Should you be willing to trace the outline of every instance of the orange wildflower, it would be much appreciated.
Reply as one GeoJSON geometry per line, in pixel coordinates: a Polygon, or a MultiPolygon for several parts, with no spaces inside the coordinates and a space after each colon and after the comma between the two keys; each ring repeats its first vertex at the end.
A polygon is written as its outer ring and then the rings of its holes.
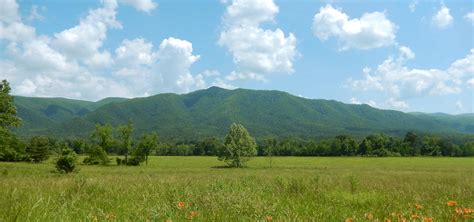
{"type": "Polygon", "coordinates": [[[465,214],[466,212],[466,214],[474,212],[474,210],[469,208],[464,208],[463,210],[465,214]]]}
{"type": "Polygon", "coordinates": [[[386,218],[385,217],[384,222],[391,222],[391,220],[386,218]]]}
{"type": "Polygon", "coordinates": [[[353,222],[353,219],[352,218],[349,218],[345,219],[345,222],[353,222]]]}
{"type": "Polygon", "coordinates": [[[265,218],[266,221],[272,221],[273,219],[274,218],[270,215],[267,215],[265,218]]]}
{"type": "Polygon", "coordinates": [[[457,204],[457,202],[455,201],[448,201],[447,204],[449,206],[456,206],[457,204]]]}
{"type": "Polygon", "coordinates": [[[421,217],[416,214],[412,214],[411,217],[413,219],[418,219],[421,217]]]}
{"type": "Polygon", "coordinates": [[[371,213],[366,213],[365,216],[368,220],[370,220],[374,219],[374,215],[371,213]]]}
{"type": "Polygon", "coordinates": [[[185,207],[186,205],[186,203],[181,201],[177,203],[178,210],[179,209],[181,209],[185,207]]]}
{"type": "Polygon", "coordinates": [[[419,204],[415,204],[415,208],[418,209],[422,209],[423,207],[423,206],[419,204]]]}
{"type": "Polygon", "coordinates": [[[426,222],[433,222],[433,218],[431,217],[425,217],[423,221],[426,222]]]}
{"type": "Polygon", "coordinates": [[[462,208],[456,208],[455,211],[456,214],[462,214],[463,212],[462,208]]]}

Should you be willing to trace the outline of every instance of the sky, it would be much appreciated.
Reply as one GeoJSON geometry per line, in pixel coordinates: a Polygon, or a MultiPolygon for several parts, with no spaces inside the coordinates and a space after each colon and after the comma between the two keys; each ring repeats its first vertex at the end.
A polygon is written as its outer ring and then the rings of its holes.
{"type": "Polygon", "coordinates": [[[338,100],[345,103],[366,104],[379,108],[413,112],[473,113],[474,102],[474,0],[447,1],[395,0],[380,1],[330,0],[317,1],[303,0],[79,0],[70,1],[50,0],[0,0],[0,79],[8,79],[15,95],[46,97],[59,97],[95,101],[108,97],[144,97],[166,92],[185,93],[214,86],[231,89],[238,88],[280,90],[305,98],[338,100]]]}

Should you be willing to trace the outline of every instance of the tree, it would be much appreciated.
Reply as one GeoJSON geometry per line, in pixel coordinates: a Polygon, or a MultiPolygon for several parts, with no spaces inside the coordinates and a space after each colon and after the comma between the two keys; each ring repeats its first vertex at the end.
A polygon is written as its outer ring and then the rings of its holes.
{"type": "Polygon", "coordinates": [[[27,148],[26,151],[29,157],[32,161],[36,163],[40,163],[43,161],[48,159],[50,154],[51,146],[50,139],[44,136],[36,136],[31,139],[27,148]]]}
{"type": "Polygon", "coordinates": [[[16,116],[17,115],[17,111],[15,106],[14,105],[13,101],[14,99],[10,94],[11,89],[8,82],[6,80],[2,80],[0,84],[0,128],[4,128],[3,129],[11,127],[16,127],[21,125],[21,119],[16,116]]]}
{"type": "Polygon", "coordinates": [[[264,148],[263,148],[264,153],[263,153],[268,159],[270,164],[270,168],[272,168],[272,157],[274,156],[275,148],[277,145],[277,140],[273,138],[268,138],[270,139],[265,140],[264,148]]]}
{"type": "Polygon", "coordinates": [[[104,151],[108,151],[108,150],[111,146],[113,142],[113,134],[112,136],[113,131],[113,127],[109,124],[104,125],[98,124],[97,124],[94,131],[91,137],[95,140],[96,144],[100,146],[104,151]]]}
{"type": "Polygon", "coordinates": [[[153,151],[157,149],[158,136],[156,132],[152,132],[148,134],[144,134],[140,139],[138,143],[138,145],[135,152],[134,151],[134,156],[137,155],[143,156],[147,166],[148,164],[148,157],[151,153],[153,151]]]}
{"type": "Polygon", "coordinates": [[[2,80],[0,84],[0,139],[0,161],[16,161],[20,160],[24,158],[24,147],[19,141],[15,135],[11,131],[11,127],[16,127],[21,125],[21,119],[16,116],[17,112],[16,108],[13,103],[14,99],[10,94],[11,89],[8,82],[6,80],[2,80]]]}
{"type": "Polygon", "coordinates": [[[58,156],[55,162],[56,169],[61,173],[69,173],[73,172],[76,166],[77,158],[77,156],[75,152],[65,144],[61,144],[61,151],[58,156]]]}
{"type": "Polygon", "coordinates": [[[120,126],[118,129],[119,133],[119,137],[121,142],[121,153],[124,154],[125,158],[125,163],[127,163],[128,159],[128,155],[131,150],[132,146],[133,126],[133,125],[130,119],[127,124],[127,125],[120,126]]]}
{"type": "Polygon", "coordinates": [[[255,156],[257,153],[255,140],[253,139],[243,125],[234,123],[230,127],[230,129],[225,139],[224,148],[219,152],[218,159],[227,163],[231,167],[242,167],[244,163],[250,159],[250,157],[255,156]]]}
{"type": "Polygon", "coordinates": [[[107,165],[110,161],[107,154],[101,146],[94,144],[93,145],[87,146],[85,150],[86,154],[88,154],[88,158],[87,156],[83,161],[84,164],[90,165],[94,165],[98,164],[107,165]]]}

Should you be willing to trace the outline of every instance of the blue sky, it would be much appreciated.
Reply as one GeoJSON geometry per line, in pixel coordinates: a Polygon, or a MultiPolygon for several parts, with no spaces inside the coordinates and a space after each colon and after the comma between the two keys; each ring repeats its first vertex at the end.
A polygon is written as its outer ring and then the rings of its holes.
{"type": "Polygon", "coordinates": [[[14,94],[27,96],[60,97],[94,100],[112,96],[131,97],[146,96],[164,92],[184,93],[216,85],[221,87],[282,90],[301,97],[331,99],[349,103],[365,103],[378,108],[409,111],[460,113],[473,112],[474,66],[474,1],[378,1],[234,0],[196,1],[174,0],[84,0],[70,1],[0,0],[0,78],[11,81],[14,94]]]}

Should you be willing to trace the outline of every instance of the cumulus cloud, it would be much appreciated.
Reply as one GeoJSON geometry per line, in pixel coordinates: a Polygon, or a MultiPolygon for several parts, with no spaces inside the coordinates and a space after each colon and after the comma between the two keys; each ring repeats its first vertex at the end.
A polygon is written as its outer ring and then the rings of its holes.
{"type": "Polygon", "coordinates": [[[395,44],[396,33],[398,28],[394,23],[387,19],[384,12],[379,12],[365,13],[359,18],[350,19],[350,17],[339,9],[337,9],[328,4],[320,9],[313,19],[313,34],[321,40],[325,41],[331,37],[333,37],[337,39],[340,45],[340,50],[357,49],[369,49],[387,46],[395,44]]]}
{"type": "Polygon", "coordinates": [[[102,7],[89,11],[88,15],[80,21],[79,25],[55,34],[52,44],[57,50],[69,56],[70,58],[79,59],[89,58],[97,54],[107,36],[107,32],[108,28],[122,28],[121,24],[116,19],[116,10],[118,6],[116,0],[105,0],[102,7]]]}
{"type": "Polygon", "coordinates": [[[360,105],[361,104],[365,104],[369,105],[373,107],[377,107],[377,103],[376,102],[372,100],[366,101],[362,101],[357,98],[353,97],[350,99],[350,103],[352,104],[356,104],[360,105]]]}
{"type": "Polygon", "coordinates": [[[388,58],[374,70],[366,67],[363,71],[364,78],[356,80],[350,78],[348,81],[349,86],[354,90],[367,91],[376,91],[385,93],[389,98],[385,103],[394,108],[400,109],[407,108],[409,105],[402,100],[414,97],[420,97],[434,95],[459,94],[462,90],[466,81],[474,75],[474,49],[471,49],[469,53],[465,58],[459,59],[453,62],[450,67],[444,70],[436,69],[422,69],[410,68],[405,65],[407,61],[414,58],[415,54],[407,47],[403,46],[399,48],[399,54],[397,58],[391,56],[388,58]]]}
{"type": "Polygon", "coordinates": [[[2,0],[1,6],[0,9],[0,22],[10,23],[21,20],[20,19],[20,16],[18,12],[19,7],[16,1],[14,0],[2,0]]]}
{"type": "Polygon", "coordinates": [[[5,57],[0,59],[0,79],[6,78],[12,83],[13,93],[28,96],[61,96],[71,98],[95,100],[110,96],[132,97],[148,95],[161,92],[186,92],[207,86],[202,74],[194,75],[190,72],[190,66],[199,59],[198,55],[193,55],[192,44],[187,41],[173,38],[164,39],[157,50],[153,50],[153,44],[142,38],[129,40],[125,38],[112,53],[103,48],[109,28],[121,28],[121,24],[116,18],[118,4],[115,0],[104,0],[99,8],[90,10],[80,21],[78,25],[57,33],[52,36],[42,35],[37,35],[34,28],[24,23],[18,15],[18,8],[15,1],[6,1],[14,11],[9,11],[11,18],[1,14],[0,21],[0,40],[5,40],[4,53],[5,57]]]}
{"type": "Polygon", "coordinates": [[[474,11],[470,11],[472,12],[467,13],[464,17],[467,21],[474,25],[474,11]]]}
{"type": "Polygon", "coordinates": [[[230,81],[242,79],[265,80],[268,74],[277,73],[292,73],[294,60],[297,54],[295,37],[291,32],[287,35],[279,28],[274,30],[261,28],[261,24],[268,22],[274,22],[274,18],[279,10],[277,5],[271,0],[234,0],[227,8],[226,13],[223,18],[224,26],[219,38],[218,44],[226,48],[233,55],[233,62],[237,65],[237,69],[225,78],[230,81]]]}
{"type": "Polygon", "coordinates": [[[158,7],[158,4],[156,3],[152,0],[119,0],[120,2],[120,3],[134,7],[135,9],[149,13],[153,10],[158,7]]]}
{"type": "Polygon", "coordinates": [[[160,45],[157,54],[158,63],[155,68],[160,75],[164,87],[172,87],[168,89],[177,92],[188,92],[192,90],[204,88],[206,85],[202,75],[200,74],[193,76],[190,72],[191,65],[197,61],[201,57],[198,55],[193,55],[193,48],[191,43],[185,40],[182,40],[171,37],[163,40],[160,45]]]}
{"type": "Polygon", "coordinates": [[[437,27],[441,29],[443,29],[449,27],[453,22],[453,18],[450,13],[450,9],[444,5],[442,5],[435,15],[432,18],[432,23],[437,27]]]}

